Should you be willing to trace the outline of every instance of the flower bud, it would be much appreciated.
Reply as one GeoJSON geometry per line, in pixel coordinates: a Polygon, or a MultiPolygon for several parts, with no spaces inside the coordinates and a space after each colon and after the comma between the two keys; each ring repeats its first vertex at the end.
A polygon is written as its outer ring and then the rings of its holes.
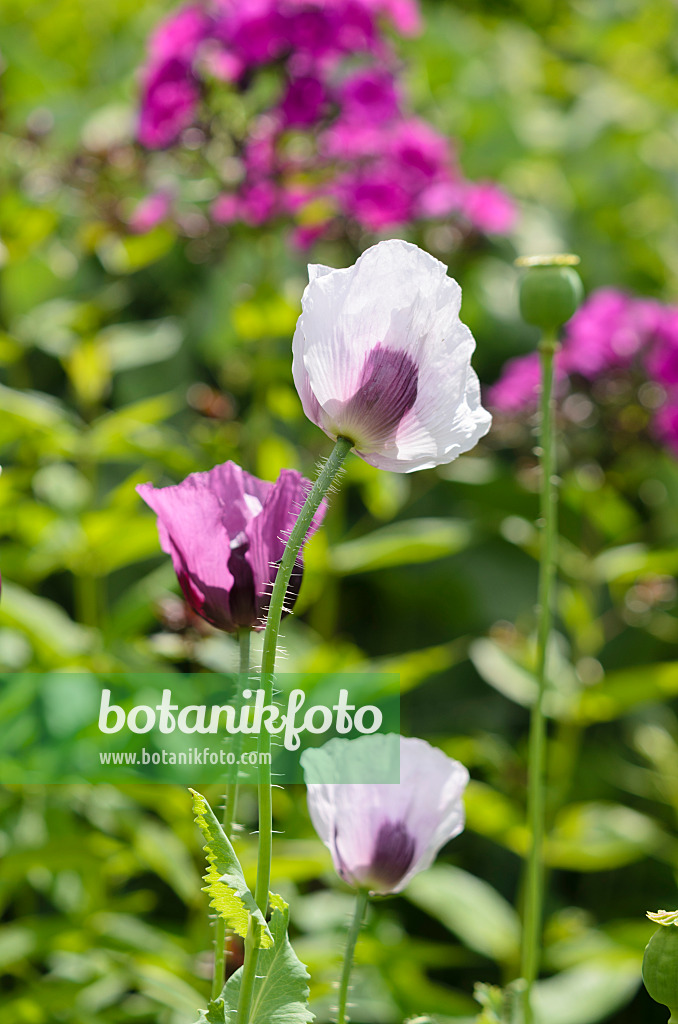
{"type": "Polygon", "coordinates": [[[647,915],[660,922],[662,926],[654,933],[645,949],[642,968],[643,982],[649,994],[654,1000],[667,1006],[670,1011],[669,1024],[678,1024],[678,929],[675,920],[678,915],[660,912],[656,915],[647,915]]]}
{"type": "Polygon", "coordinates": [[[546,330],[555,330],[571,318],[576,311],[583,296],[583,288],[581,280],[574,266],[579,263],[579,256],[565,255],[525,257],[516,260],[516,266],[527,268],[520,283],[519,303],[521,315],[526,322],[546,330]]]}

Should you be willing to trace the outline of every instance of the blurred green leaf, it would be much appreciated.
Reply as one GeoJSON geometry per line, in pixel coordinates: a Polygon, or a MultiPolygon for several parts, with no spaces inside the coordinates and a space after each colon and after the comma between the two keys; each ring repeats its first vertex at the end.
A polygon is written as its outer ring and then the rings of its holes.
{"type": "MultiPolygon", "coordinates": [[[[507,698],[525,707],[530,707],[536,699],[538,688],[534,674],[519,664],[492,640],[482,638],[473,642],[469,648],[469,656],[475,668],[484,680],[507,698]]],[[[578,690],[570,668],[558,655],[556,648],[552,646],[548,669],[548,684],[544,699],[545,713],[551,717],[567,720],[575,716],[578,700],[578,690]]]]}
{"type": "Polygon", "coordinates": [[[642,665],[607,673],[602,681],[583,691],[579,699],[578,718],[584,723],[611,721],[620,717],[637,708],[650,703],[666,701],[678,695],[678,662],[642,665]]]}
{"type": "Polygon", "coordinates": [[[84,654],[91,650],[95,642],[95,634],[89,629],[73,621],[59,605],[45,598],[40,597],[17,585],[3,580],[2,587],[2,602],[0,606],[0,622],[21,628],[31,639],[36,650],[50,662],[59,664],[84,654]]]}
{"type": "Polygon", "coordinates": [[[537,1024],[596,1024],[627,1003],[640,986],[640,958],[620,953],[576,967],[536,983],[533,998],[537,1024]]]}
{"type": "Polygon", "coordinates": [[[106,270],[112,274],[132,274],[156,262],[169,253],[175,242],[175,235],[169,228],[160,226],[143,235],[121,237],[113,235],[106,235],[98,246],[97,252],[106,270]]]}
{"type": "Polygon", "coordinates": [[[629,807],[611,802],[592,801],[569,805],[559,812],[553,828],[546,841],[545,854],[546,860],[551,866],[575,871],[599,871],[611,869],[635,862],[651,851],[672,850],[675,844],[651,818],[629,807]]]}
{"type": "Polygon", "coordinates": [[[455,554],[468,546],[472,536],[470,526],[461,520],[429,519],[410,520],[393,524],[374,531],[364,537],[337,545],[329,551],[329,565],[337,574],[349,574],[409,564],[415,564],[435,560],[455,554]]]}
{"type": "Polygon", "coordinates": [[[182,343],[182,332],[176,320],[170,319],[113,325],[99,332],[97,340],[106,353],[112,372],[117,372],[164,361],[175,355],[182,343]]]}
{"type": "Polygon", "coordinates": [[[488,883],[461,869],[450,865],[440,864],[413,878],[406,889],[406,897],[441,922],[463,941],[465,945],[491,959],[504,963],[515,964],[519,958],[520,946],[520,921],[514,908],[488,883]]]}

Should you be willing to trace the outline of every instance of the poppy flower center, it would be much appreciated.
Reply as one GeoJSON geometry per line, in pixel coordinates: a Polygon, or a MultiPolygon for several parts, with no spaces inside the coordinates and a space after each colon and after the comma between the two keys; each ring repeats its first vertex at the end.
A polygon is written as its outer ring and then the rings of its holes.
{"type": "Polygon", "coordinates": [[[379,888],[387,891],[397,885],[410,867],[414,858],[416,846],[415,841],[402,821],[392,822],[387,820],[381,824],[377,834],[368,873],[370,878],[379,888]]]}
{"type": "Polygon", "coordinates": [[[362,369],[359,386],[353,396],[344,403],[338,422],[342,434],[354,440],[357,448],[363,450],[382,445],[392,439],[402,419],[415,403],[418,390],[418,368],[409,353],[378,344],[369,353],[362,369]]]}

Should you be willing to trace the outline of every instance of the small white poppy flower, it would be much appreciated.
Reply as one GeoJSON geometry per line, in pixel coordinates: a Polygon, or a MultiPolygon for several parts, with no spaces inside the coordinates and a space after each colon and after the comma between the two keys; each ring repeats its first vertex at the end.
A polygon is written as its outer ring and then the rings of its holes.
{"type": "Polygon", "coordinates": [[[307,780],[307,797],[310,816],[317,833],[331,853],[336,871],[349,885],[382,895],[400,892],[416,874],[430,866],[443,845],[462,831],[464,826],[463,793],[469,779],[468,771],[463,765],[421,739],[399,737],[390,734],[359,737],[354,740],[333,739],[322,747],[305,751],[301,760],[307,780]],[[380,775],[393,778],[393,755],[397,756],[399,740],[399,783],[317,782],[312,779],[350,778],[380,775]]]}
{"type": "Polygon", "coordinates": [[[398,472],[409,472],[446,463],[472,448],[490,429],[491,416],[481,405],[479,382],[470,362],[475,346],[473,336],[459,318],[461,289],[442,263],[413,244],[400,240],[387,240],[368,249],[352,267],[340,270],[312,264],[293,341],[293,377],[306,415],[333,439],[343,435],[353,441],[356,453],[373,466],[398,472]]]}

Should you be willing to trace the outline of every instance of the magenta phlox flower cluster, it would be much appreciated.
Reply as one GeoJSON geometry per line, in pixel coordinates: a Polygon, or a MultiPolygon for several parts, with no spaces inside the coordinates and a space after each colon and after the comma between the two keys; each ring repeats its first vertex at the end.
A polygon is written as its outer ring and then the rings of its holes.
{"type": "Polygon", "coordinates": [[[233,141],[240,178],[232,185],[229,175],[211,209],[214,222],[259,225],[278,217],[290,218],[297,224],[296,241],[303,246],[345,219],[370,232],[388,229],[422,219],[458,216],[476,231],[504,233],[511,227],[516,213],[512,200],[492,182],[472,183],[462,177],[450,142],[430,125],[410,115],[399,77],[398,62],[384,27],[409,35],[421,28],[416,0],[233,0],[218,0],[182,7],[159,26],[150,40],[147,64],[142,73],[142,100],[138,130],[139,141],[150,150],[180,145],[186,128],[209,124],[209,91],[229,87],[245,93],[263,69],[275,70],[281,81],[276,101],[251,117],[245,138],[233,141]]]}
{"type": "MultiPolygon", "coordinates": [[[[566,325],[560,350],[556,356],[556,386],[563,392],[573,379],[580,378],[583,384],[632,371],[656,386],[652,401],[653,417],[652,428],[656,436],[672,450],[678,454],[678,308],[649,299],[636,297],[612,288],[603,288],[594,292],[566,325]]],[[[488,392],[488,404],[497,412],[511,417],[535,409],[538,399],[540,375],[539,358],[536,352],[507,361],[500,379],[488,392]]]]}

